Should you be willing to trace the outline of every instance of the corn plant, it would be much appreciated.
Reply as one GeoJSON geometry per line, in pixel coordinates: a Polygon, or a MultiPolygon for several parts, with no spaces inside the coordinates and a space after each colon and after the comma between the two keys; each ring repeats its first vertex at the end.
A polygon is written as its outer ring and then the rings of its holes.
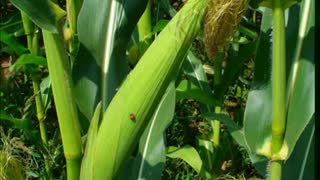
{"type": "MultiPolygon", "coordinates": [[[[283,162],[290,157],[299,138],[307,126],[312,126],[314,113],[314,84],[313,80],[314,66],[313,59],[309,57],[299,60],[314,49],[305,52],[305,43],[313,47],[306,37],[307,31],[312,39],[314,1],[306,0],[298,3],[293,0],[282,1],[278,0],[251,0],[249,6],[256,8],[260,5],[270,9],[263,9],[263,19],[260,35],[239,25],[243,14],[249,5],[247,0],[189,0],[178,13],[168,6],[168,1],[163,0],[159,3],[168,8],[168,13],[173,17],[153,42],[150,17],[152,1],[112,0],[107,1],[89,0],[66,0],[66,10],[61,9],[54,1],[32,0],[10,0],[21,11],[25,32],[28,38],[28,48],[31,54],[27,56],[25,51],[21,51],[21,56],[32,60],[32,66],[43,65],[48,67],[66,162],[67,179],[125,179],[160,178],[164,162],[165,148],[163,133],[173,116],[175,98],[194,98],[205,104],[208,112],[205,116],[211,124],[212,133],[209,139],[199,140],[199,146],[205,147],[204,155],[200,154],[192,147],[187,146],[181,149],[174,147],[167,147],[168,156],[174,158],[178,157],[187,161],[203,179],[213,179],[217,177],[215,164],[210,153],[212,148],[219,148],[220,126],[221,121],[229,125],[230,133],[239,144],[247,149],[253,164],[270,162],[268,173],[260,173],[276,180],[287,175],[280,172],[288,166],[283,162]],[[244,117],[244,125],[242,129],[221,112],[223,97],[228,86],[239,70],[244,59],[254,53],[256,57],[256,70],[254,84],[250,93],[244,117]],[[193,70],[187,77],[196,77],[194,82],[182,81],[175,91],[174,83],[182,66],[194,68],[202,63],[196,60],[190,48],[192,43],[198,36],[203,27],[207,53],[211,61],[215,61],[213,86],[209,87],[204,73],[193,70]],[[223,53],[228,49],[230,40],[238,29],[247,35],[258,39],[257,43],[238,48],[238,52],[229,57],[240,61],[234,61],[222,72],[223,53]],[[286,25],[284,12],[301,6],[301,22],[290,28],[286,25]],[[126,50],[136,26],[140,44],[145,44],[138,47],[138,51],[131,48],[127,57],[126,50]],[[39,57],[38,34],[40,30],[45,48],[46,63],[39,57]],[[308,106],[303,107],[304,113],[297,114],[301,109],[300,93],[308,97],[308,106]],[[290,52],[285,43],[297,35],[298,29],[300,37],[295,39],[296,43],[287,43],[288,46],[296,44],[294,53],[290,52]],[[272,68],[258,69],[267,62],[271,63],[272,68]],[[133,152],[138,143],[139,154],[132,159],[133,152]],[[147,155],[153,153],[161,155],[155,160],[147,155]],[[135,67],[130,71],[127,59],[134,58],[130,64],[135,67]],[[149,167],[161,165],[160,172],[149,167]],[[303,84],[305,78],[309,80],[307,86],[303,84]],[[290,69],[290,74],[286,74],[286,69],[290,69]],[[124,171],[132,172],[126,176],[124,171]],[[299,123],[294,128],[292,123],[299,123]],[[160,152],[155,153],[158,147],[160,152]]],[[[36,100],[41,135],[44,145],[48,141],[43,123],[45,106],[39,92],[39,79],[31,73],[36,100]]],[[[50,166],[46,163],[47,173],[50,179],[50,166]]],[[[298,177],[304,177],[303,170],[298,177]]],[[[312,140],[307,146],[310,150],[312,140]]],[[[314,136],[311,130],[310,139],[314,136]]]]}
{"type": "MultiPolygon", "coordinates": [[[[271,179],[302,179],[308,176],[305,168],[308,163],[312,163],[308,157],[312,151],[314,138],[314,59],[310,53],[314,51],[314,44],[311,39],[314,37],[314,2],[306,0],[298,4],[294,1],[251,1],[252,5],[256,7],[259,5],[264,6],[261,30],[259,41],[259,46],[256,53],[256,61],[254,81],[249,95],[244,118],[244,126],[242,129],[225,117],[220,118],[230,126],[231,133],[238,142],[248,149],[252,161],[262,173],[271,179]],[[296,156],[294,151],[305,154],[302,164],[293,160],[296,156]],[[295,173],[289,172],[290,167],[298,169],[295,173]],[[302,151],[300,146],[308,147],[302,151]],[[290,155],[294,156],[291,161],[290,155]],[[269,164],[265,163],[269,160],[269,164]]],[[[217,116],[208,116],[212,118],[217,116]]]]}
{"type": "MultiPolygon", "coordinates": [[[[85,98],[77,98],[78,81],[75,78],[76,100],[74,99],[71,75],[71,67],[70,63],[74,63],[73,71],[75,75],[84,64],[81,59],[85,59],[82,53],[89,51],[93,61],[100,61],[99,65],[101,66],[98,75],[102,77],[98,84],[99,88],[94,94],[102,99],[102,110],[115,108],[119,105],[108,104],[123,78],[123,75],[118,76],[117,82],[110,82],[110,78],[107,73],[114,70],[111,59],[117,59],[124,56],[125,48],[121,49],[122,53],[112,53],[114,46],[116,51],[119,45],[126,46],[115,39],[113,33],[117,32],[121,33],[123,24],[119,23],[119,30],[113,29],[117,18],[114,10],[123,6],[125,12],[131,3],[125,2],[119,5],[116,1],[106,2],[103,6],[108,7],[110,11],[98,11],[109,16],[107,30],[109,33],[102,32],[104,38],[100,41],[106,50],[102,50],[96,53],[94,49],[90,49],[90,44],[93,40],[91,37],[90,42],[86,41],[88,34],[82,35],[83,31],[87,30],[85,23],[81,23],[82,19],[86,20],[86,8],[99,7],[101,3],[85,1],[79,16],[79,39],[81,43],[78,54],[74,62],[69,62],[63,40],[69,41],[69,52],[73,52],[74,30],[74,23],[71,18],[78,12],[75,6],[76,2],[67,2],[68,6],[74,6],[67,10],[67,17],[68,21],[66,30],[61,28],[61,18],[65,13],[55,4],[51,2],[39,2],[38,7],[42,6],[43,10],[38,13],[29,8],[32,4],[34,5],[37,1],[27,3],[20,1],[12,1],[18,8],[26,14],[41,28],[45,46],[49,72],[51,77],[53,93],[56,106],[67,165],[68,179],[77,179],[79,176],[82,145],[80,138],[80,128],[76,106],[76,101],[79,109],[86,117],[91,118],[93,109],[96,103],[96,97],[90,106],[86,105],[87,111],[83,109],[82,102],[85,98]],[[75,9],[71,13],[69,9],[75,9]],[[113,44],[117,42],[121,44],[113,44]]],[[[117,145],[112,152],[119,154],[119,159],[123,161],[132,148],[147,123],[143,121],[149,119],[156,107],[155,104],[159,101],[172,78],[175,74],[177,68],[179,68],[183,59],[184,55],[193,39],[200,29],[200,22],[205,11],[206,2],[200,3],[192,2],[184,9],[190,9],[195,6],[198,10],[193,15],[195,20],[190,22],[178,29],[172,28],[176,25],[182,23],[186,15],[181,15],[173,21],[174,25],[168,26],[167,35],[171,32],[178,34],[172,37],[172,53],[167,53],[170,57],[164,56],[165,61],[172,61],[166,66],[160,66],[167,64],[162,62],[156,67],[159,71],[159,76],[154,76],[160,78],[155,80],[160,86],[152,85],[145,90],[151,91],[149,103],[144,102],[142,108],[136,105],[132,99],[133,108],[138,108],[142,110],[138,111],[133,109],[131,115],[127,108],[125,113],[120,113],[124,119],[132,119],[126,122],[136,135],[127,137],[134,139],[129,140],[133,144],[124,147],[120,146],[121,153],[117,152],[117,145]],[[138,128],[133,128],[130,123],[136,122],[138,128]],[[176,61],[171,60],[173,57],[176,61]]],[[[111,156],[111,165],[110,171],[105,174],[97,173],[97,177],[106,177],[111,178],[116,175],[121,164],[113,164],[120,161],[112,160],[115,154],[106,154],[111,156]]],[[[142,65],[136,67],[132,74],[137,73],[139,74],[132,76],[138,78],[143,74],[144,70],[138,67],[144,67],[143,63],[142,65]]],[[[152,65],[152,61],[142,59],[149,59],[153,53],[147,52],[140,61],[152,65]]],[[[104,139],[108,130],[101,130],[97,136],[97,141],[104,139]]],[[[128,81],[137,82],[131,80],[130,75],[120,88],[117,94],[121,94],[125,86],[128,81]]],[[[103,120],[100,129],[108,128],[108,120],[103,120]]],[[[165,35],[163,38],[159,38],[160,43],[155,43],[155,47],[150,49],[157,49],[161,42],[166,40],[165,35]]],[[[130,33],[123,32],[122,40],[130,37],[130,33]]],[[[129,17],[137,21],[139,16],[129,17]]],[[[118,143],[118,139],[113,139],[110,143],[114,142],[118,143]]],[[[142,81],[141,85],[145,85],[146,81],[142,81]]],[[[101,148],[96,148],[102,150],[106,147],[102,146],[101,148]]],[[[102,24],[95,23],[98,27],[102,24]]],[[[115,66],[122,66],[119,63],[115,66]]],[[[125,19],[122,23],[127,23],[125,19]]],[[[107,29],[103,25],[102,29],[107,29]]],[[[82,70],[82,74],[87,75],[82,70]]],[[[133,95],[129,97],[137,98],[133,95]]],[[[107,155],[102,152],[102,156],[107,155]]],[[[145,4],[141,3],[142,8],[145,4]]],[[[129,27],[133,28],[132,23],[129,27]]],[[[99,146],[104,144],[97,143],[99,146]]],[[[131,131],[126,132],[129,135],[131,131]]],[[[111,136],[117,136],[116,133],[111,136]]],[[[153,77],[150,73],[149,77],[153,77]]],[[[119,120],[118,123],[123,122],[119,120]]]]}
{"type": "MultiPolygon", "coordinates": [[[[251,7],[265,6],[268,8],[263,10],[263,17],[260,37],[258,43],[258,48],[256,52],[256,64],[255,77],[249,97],[245,113],[243,130],[227,117],[216,112],[214,113],[209,112],[206,116],[209,120],[216,119],[228,124],[229,130],[237,142],[248,149],[252,161],[261,174],[271,179],[290,178],[303,178],[309,176],[305,170],[305,166],[309,166],[310,160],[308,156],[312,157],[312,149],[314,145],[314,67],[312,55],[307,57],[311,58],[306,60],[301,57],[300,53],[307,53],[314,50],[314,45],[306,35],[308,31],[313,38],[313,5],[311,1],[304,1],[300,4],[291,6],[298,2],[292,1],[283,2],[265,1],[251,1],[251,7]],[[304,107],[304,112],[299,115],[300,119],[297,118],[297,114],[293,115],[293,109],[298,106],[298,99],[293,94],[299,92],[293,88],[298,88],[299,80],[298,75],[307,79],[309,83],[301,92],[307,96],[308,107],[304,107]],[[305,157],[302,163],[292,164],[298,153],[304,153],[305,157]],[[284,22],[284,11],[289,7],[290,16],[285,16],[289,21],[285,27],[284,22]],[[299,8],[302,6],[301,11],[300,21],[293,17],[299,8]],[[293,151],[295,146],[297,150],[292,158],[286,163],[285,162],[293,151]],[[305,139],[307,148],[305,151],[300,149],[305,139]],[[295,175],[289,172],[289,168],[297,168],[295,175]],[[302,47],[309,47],[311,51],[306,51],[302,52],[302,47]],[[290,42],[289,40],[296,39],[298,44],[290,42]],[[272,47],[270,38],[274,38],[272,47]],[[295,49],[298,51],[293,52],[288,49],[295,49]],[[291,100],[297,103],[290,105],[291,100]],[[285,40],[289,41],[287,48],[285,40]],[[308,74],[299,74],[308,71],[308,74]],[[299,120],[299,129],[296,125],[299,120]],[[267,165],[268,159],[270,160],[268,167],[267,165]],[[290,73],[285,72],[290,69],[290,73]],[[309,65],[301,65],[305,63],[309,65]]],[[[168,151],[170,157],[183,159],[191,165],[199,174],[203,174],[203,164],[212,164],[212,159],[205,157],[200,157],[197,151],[191,147],[186,147],[178,149],[172,146],[168,151]]],[[[216,105],[215,101],[209,97],[210,91],[205,93],[201,93],[200,89],[204,90],[207,88],[200,84],[183,81],[177,89],[178,97],[187,98],[194,98],[208,105],[216,105]]],[[[226,80],[230,75],[227,68],[222,78],[226,80]]],[[[221,87],[217,86],[215,93],[222,95],[221,87]]],[[[200,82],[206,81],[205,78],[200,79],[198,74],[197,80],[200,82]]],[[[204,146],[209,152],[213,152],[209,148],[208,144],[204,146]]],[[[218,76],[216,69],[214,69],[214,76],[218,76]]],[[[217,51],[215,45],[213,53],[217,51]]],[[[299,113],[301,109],[294,111],[299,113]]],[[[229,81],[223,81],[225,84],[229,81]]],[[[219,129],[213,129],[217,132],[219,129]]],[[[212,168],[208,166],[209,171],[212,168]]]]}

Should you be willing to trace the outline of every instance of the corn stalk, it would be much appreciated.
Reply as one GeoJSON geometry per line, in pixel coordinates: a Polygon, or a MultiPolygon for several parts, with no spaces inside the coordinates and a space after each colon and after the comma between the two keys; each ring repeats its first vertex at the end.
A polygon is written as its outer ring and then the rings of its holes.
{"type": "MultiPolygon", "coordinates": [[[[45,147],[48,145],[48,141],[46,129],[45,124],[45,112],[40,90],[40,79],[37,75],[33,74],[31,74],[32,81],[35,98],[36,105],[37,117],[39,123],[41,139],[45,147]]],[[[30,20],[26,14],[21,11],[21,14],[25,33],[27,37],[27,46],[31,54],[36,55],[38,55],[39,48],[38,29],[30,20]]],[[[51,177],[50,167],[49,160],[46,154],[43,154],[44,159],[45,163],[46,171],[48,177],[51,177]]]]}
{"type": "Polygon", "coordinates": [[[285,37],[285,25],[284,8],[283,8],[280,0],[274,0],[273,5],[273,22],[274,26],[273,33],[273,46],[272,69],[272,79],[273,77],[272,86],[272,130],[271,151],[272,155],[270,171],[270,180],[280,180],[282,172],[282,163],[283,159],[276,158],[278,155],[283,145],[284,141],[284,137],[286,125],[286,74],[286,70],[285,37]]]}
{"type": "Polygon", "coordinates": [[[62,140],[64,152],[65,157],[67,166],[67,180],[79,179],[80,169],[80,164],[82,156],[82,144],[81,140],[79,123],[78,119],[77,110],[74,101],[72,92],[71,79],[70,80],[71,75],[69,62],[63,42],[63,38],[58,34],[54,34],[49,32],[45,30],[42,30],[46,52],[51,81],[52,81],[52,87],[57,113],[58,119],[62,140]]]}

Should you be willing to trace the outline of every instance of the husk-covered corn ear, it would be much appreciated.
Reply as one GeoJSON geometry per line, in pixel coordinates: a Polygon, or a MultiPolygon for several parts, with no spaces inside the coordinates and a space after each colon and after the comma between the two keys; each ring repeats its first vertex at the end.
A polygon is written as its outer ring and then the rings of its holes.
{"type": "Polygon", "coordinates": [[[168,24],[159,35],[144,54],[136,66],[123,83],[114,97],[103,116],[103,118],[96,137],[92,146],[94,147],[93,155],[86,159],[86,161],[92,161],[95,163],[84,163],[87,164],[94,164],[94,167],[88,167],[92,172],[93,177],[81,177],[81,179],[114,179],[119,172],[123,163],[127,160],[152,116],[167,87],[177,74],[186,54],[195,38],[199,33],[207,4],[208,0],[189,0],[184,6],[168,24]]]}
{"type": "Polygon", "coordinates": [[[207,12],[205,17],[204,28],[205,45],[207,53],[210,58],[214,58],[217,53],[223,48],[233,34],[237,29],[244,11],[247,5],[248,0],[210,0],[209,3],[207,12]]]}

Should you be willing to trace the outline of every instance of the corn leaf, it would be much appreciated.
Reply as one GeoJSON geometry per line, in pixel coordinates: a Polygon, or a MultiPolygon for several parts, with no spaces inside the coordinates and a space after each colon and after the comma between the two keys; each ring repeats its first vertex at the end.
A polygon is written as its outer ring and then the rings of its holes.
{"type": "Polygon", "coordinates": [[[165,11],[167,13],[172,17],[174,17],[174,16],[177,12],[171,5],[169,1],[170,0],[160,0],[160,4],[161,6],[165,11]]]}
{"type": "Polygon", "coordinates": [[[204,168],[203,163],[196,149],[191,146],[188,145],[181,148],[179,148],[171,146],[167,148],[167,156],[171,158],[178,158],[183,160],[189,164],[197,173],[203,176],[205,177],[203,178],[209,178],[205,176],[205,174],[207,174],[209,175],[204,168]],[[202,175],[203,173],[204,175],[202,175]]]}
{"type": "Polygon", "coordinates": [[[10,115],[4,111],[2,110],[0,110],[0,123],[1,127],[4,123],[10,124],[8,125],[14,128],[21,129],[26,131],[30,131],[30,129],[32,124],[31,120],[27,119],[23,119],[15,118],[10,115]]]}
{"type": "Polygon", "coordinates": [[[188,53],[187,58],[184,64],[183,65],[183,70],[187,77],[187,79],[197,86],[206,93],[208,94],[212,93],[212,91],[209,85],[208,79],[203,67],[202,64],[201,60],[197,58],[194,54],[192,50],[191,49],[188,53]]]}
{"type": "Polygon", "coordinates": [[[182,80],[176,89],[177,97],[177,99],[187,99],[191,98],[199,101],[200,102],[204,104],[210,105],[212,107],[220,105],[220,103],[214,98],[212,94],[206,93],[197,86],[187,80],[182,80]]]}
{"type": "Polygon", "coordinates": [[[240,72],[243,68],[244,61],[253,56],[255,52],[257,44],[258,43],[248,43],[250,44],[242,45],[240,48],[238,52],[233,50],[230,51],[229,56],[227,60],[227,64],[222,75],[221,80],[222,83],[218,84],[216,88],[215,89],[215,97],[223,97],[228,89],[228,87],[232,85],[239,76],[238,76],[240,72]]]}
{"type": "MultiPolygon", "coordinates": [[[[293,36],[287,37],[288,44],[296,44],[295,51],[293,51],[294,55],[289,56],[288,58],[292,57],[291,62],[291,72],[288,79],[289,83],[288,92],[288,100],[287,127],[285,135],[285,140],[289,147],[288,157],[291,154],[297,141],[314,114],[315,110],[315,69],[314,58],[315,46],[314,39],[315,35],[314,12],[314,1],[310,0],[304,0],[301,5],[300,14],[300,23],[296,23],[292,22],[291,26],[286,29],[290,32],[294,29],[299,29],[298,35],[293,33],[298,39],[295,43],[293,36]]],[[[293,16],[298,16],[299,11],[293,11],[293,16]]]]}
{"type": "Polygon", "coordinates": [[[213,143],[209,140],[206,139],[202,137],[197,136],[196,139],[196,143],[197,147],[196,148],[198,151],[200,157],[201,157],[203,164],[204,168],[211,172],[212,172],[213,168],[212,163],[213,165],[214,155],[214,150],[213,143]]]}
{"type": "Polygon", "coordinates": [[[17,55],[21,55],[29,51],[28,50],[28,49],[18,42],[13,35],[8,34],[6,31],[0,30],[0,42],[1,42],[9,46],[10,48],[14,50],[14,51],[17,55]]]}
{"type": "Polygon", "coordinates": [[[84,0],[83,5],[79,14],[78,23],[78,35],[81,45],[74,64],[73,69],[74,92],[79,109],[89,121],[91,118],[95,107],[99,101],[102,101],[102,109],[105,110],[123,80],[129,71],[126,59],[126,47],[136,23],[137,23],[147,4],[147,0],[140,1],[122,0],[103,1],[95,0],[84,0]]]}
{"type": "MultiPolygon", "coordinates": [[[[273,1],[271,0],[251,0],[250,3],[250,5],[254,8],[258,8],[260,6],[271,8],[273,7],[273,1]]],[[[281,2],[284,8],[288,8],[296,3],[301,2],[301,0],[281,0],[281,2]]]]}
{"type": "Polygon", "coordinates": [[[38,56],[31,54],[22,54],[18,59],[12,66],[10,66],[9,70],[12,71],[16,68],[20,68],[24,66],[25,65],[40,65],[44,67],[47,67],[47,63],[45,58],[40,56],[38,56]]]}
{"type": "Polygon", "coordinates": [[[224,114],[209,113],[205,113],[201,115],[208,119],[214,119],[220,121],[224,123],[228,126],[228,130],[233,137],[240,146],[246,147],[243,129],[238,126],[230,117],[224,114]]]}
{"type": "Polygon", "coordinates": [[[0,31],[5,31],[11,35],[15,35],[16,37],[22,35],[24,31],[22,22],[21,18],[21,14],[15,14],[11,16],[10,17],[9,19],[5,21],[1,21],[0,24],[0,31]]]}
{"type": "Polygon", "coordinates": [[[314,154],[315,156],[315,118],[313,118],[307,126],[302,134],[299,139],[289,159],[284,163],[282,177],[283,180],[290,180],[294,179],[301,180],[307,179],[310,180],[314,180],[315,168],[315,159],[314,154]]]}
{"type": "Polygon", "coordinates": [[[24,12],[34,23],[40,27],[40,28],[45,29],[50,32],[57,33],[59,32],[58,28],[57,28],[62,17],[66,15],[66,12],[62,9],[56,4],[49,0],[10,0],[12,3],[14,5],[20,10],[24,12]]]}
{"type": "Polygon", "coordinates": [[[263,15],[259,45],[256,55],[254,77],[248,97],[244,117],[244,128],[245,138],[250,152],[255,153],[255,151],[263,146],[265,140],[269,137],[271,137],[271,105],[272,101],[271,96],[271,42],[270,40],[271,36],[272,11],[268,9],[264,9],[263,15]]]}
{"type": "Polygon", "coordinates": [[[46,76],[48,77],[43,78],[40,85],[41,94],[42,104],[44,105],[45,111],[45,115],[46,113],[51,106],[52,99],[53,97],[52,98],[51,81],[50,76],[46,76]]]}

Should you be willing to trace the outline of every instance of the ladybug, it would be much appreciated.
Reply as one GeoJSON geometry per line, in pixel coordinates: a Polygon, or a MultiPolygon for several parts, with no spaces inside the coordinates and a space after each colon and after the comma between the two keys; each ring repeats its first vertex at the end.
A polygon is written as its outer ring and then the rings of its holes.
{"type": "Polygon", "coordinates": [[[136,118],[134,114],[132,113],[130,113],[129,117],[134,123],[136,119],[136,118]]]}

